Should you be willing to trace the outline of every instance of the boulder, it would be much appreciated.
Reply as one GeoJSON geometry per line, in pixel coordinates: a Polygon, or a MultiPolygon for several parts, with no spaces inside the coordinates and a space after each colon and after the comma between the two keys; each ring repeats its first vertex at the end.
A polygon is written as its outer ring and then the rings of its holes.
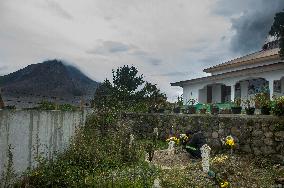
{"type": "Polygon", "coordinates": [[[273,137],[273,133],[271,132],[266,132],[264,133],[265,137],[269,138],[273,137]]]}
{"type": "Polygon", "coordinates": [[[275,153],[275,149],[274,151],[273,148],[270,146],[264,146],[260,148],[260,149],[264,155],[267,155],[275,153]]]}
{"type": "Polygon", "coordinates": [[[265,144],[269,146],[272,146],[273,144],[273,140],[270,138],[265,138],[264,141],[265,144]]]}
{"type": "Polygon", "coordinates": [[[213,132],[212,134],[212,138],[217,139],[219,136],[220,135],[216,132],[213,132]]]}
{"type": "Polygon", "coordinates": [[[279,131],[274,133],[275,139],[277,141],[284,141],[284,131],[279,131]]]}
{"type": "Polygon", "coordinates": [[[263,135],[263,131],[259,130],[255,130],[252,132],[252,136],[257,137],[259,137],[263,135]]]}

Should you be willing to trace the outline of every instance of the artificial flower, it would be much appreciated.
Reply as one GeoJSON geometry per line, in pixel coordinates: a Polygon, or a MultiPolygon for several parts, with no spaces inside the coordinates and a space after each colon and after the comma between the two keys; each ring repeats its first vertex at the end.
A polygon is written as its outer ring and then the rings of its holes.
{"type": "Polygon", "coordinates": [[[235,146],[235,144],[234,140],[232,136],[227,136],[226,139],[226,145],[230,145],[228,146],[233,147],[235,146]]]}
{"type": "Polygon", "coordinates": [[[221,188],[225,188],[229,186],[229,182],[227,181],[223,181],[225,182],[221,182],[220,185],[221,188]]]}

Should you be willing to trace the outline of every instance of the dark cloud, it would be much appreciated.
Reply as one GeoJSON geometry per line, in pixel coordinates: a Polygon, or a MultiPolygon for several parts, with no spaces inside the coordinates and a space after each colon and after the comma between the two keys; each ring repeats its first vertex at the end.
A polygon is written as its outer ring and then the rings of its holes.
{"type": "Polygon", "coordinates": [[[154,66],[157,66],[161,64],[162,62],[162,60],[158,58],[154,57],[150,54],[145,51],[139,50],[137,50],[132,53],[129,54],[131,55],[138,58],[139,59],[146,63],[148,63],[154,66]]]}
{"type": "Polygon", "coordinates": [[[135,47],[119,42],[111,41],[103,41],[99,46],[94,48],[94,49],[86,51],[88,52],[86,53],[95,54],[100,54],[100,55],[104,54],[115,53],[119,53],[126,52],[130,50],[135,47]]]}
{"type": "Polygon", "coordinates": [[[61,5],[56,2],[52,0],[46,0],[47,5],[49,9],[53,11],[54,13],[64,18],[69,20],[73,19],[73,16],[64,9],[61,5]]]}
{"type": "Polygon", "coordinates": [[[220,0],[215,9],[214,8],[214,12],[223,16],[230,18],[232,23],[232,29],[236,32],[231,41],[231,47],[234,52],[243,53],[248,53],[253,51],[260,50],[267,36],[274,19],[275,13],[276,13],[284,9],[284,0],[272,0],[274,1],[266,0],[240,0],[236,1],[226,0],[220,0]]]}

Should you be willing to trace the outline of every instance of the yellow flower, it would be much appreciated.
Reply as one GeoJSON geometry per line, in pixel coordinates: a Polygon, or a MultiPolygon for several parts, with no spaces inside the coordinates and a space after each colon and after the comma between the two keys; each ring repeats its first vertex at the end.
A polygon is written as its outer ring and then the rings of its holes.
{"type": "Polygon", "coordinates": [[[229,136],[226,138],[226,145],[228,145],[232,147],[236,144],[235,143],[233,137],[229,136]]]}
{"type": "Polygon", "coordinates": [[[166,140],[167,142],[172,141],[173,141],[178,145],[180,140],[178,138],[174,137],[171,137],[166,140]]]}
{"type": "Polygon", "coordinates": [[[228,187],[229,183],[230,182],[225,181],[223,182],[221,182],[220,185],[222,188],[224,188],[228,187]]]}

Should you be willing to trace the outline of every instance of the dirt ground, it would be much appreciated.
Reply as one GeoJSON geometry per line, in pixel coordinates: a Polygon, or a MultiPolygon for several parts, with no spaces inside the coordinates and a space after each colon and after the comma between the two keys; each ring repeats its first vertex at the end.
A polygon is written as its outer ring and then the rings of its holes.
{"type": "MultiPolygon", "coordinates": [[[[231,187],[246,187],[250,188],[267,187],[279,187],[284,186],[277,182],[277,179],[284,177],[284,166],[272,163],[269,159],[258,157],[258,158],[246,155],[243,156],[235,154],[231,155],[227,154],[219,154],[221,155],[212,156],[210,162],[210,169],[228,181],[231,187]]],[[[207,175],[203,173],[201,165],[201,160],[197,160],[190,157],[190,156],[186,151],[178,150],[173,154],[168,154],[167,150],[159,150],[155,152],[152,163],[161,168],[161,173],[159,178],[161,187],[219,187],[214,180],[207,175]]]]}

